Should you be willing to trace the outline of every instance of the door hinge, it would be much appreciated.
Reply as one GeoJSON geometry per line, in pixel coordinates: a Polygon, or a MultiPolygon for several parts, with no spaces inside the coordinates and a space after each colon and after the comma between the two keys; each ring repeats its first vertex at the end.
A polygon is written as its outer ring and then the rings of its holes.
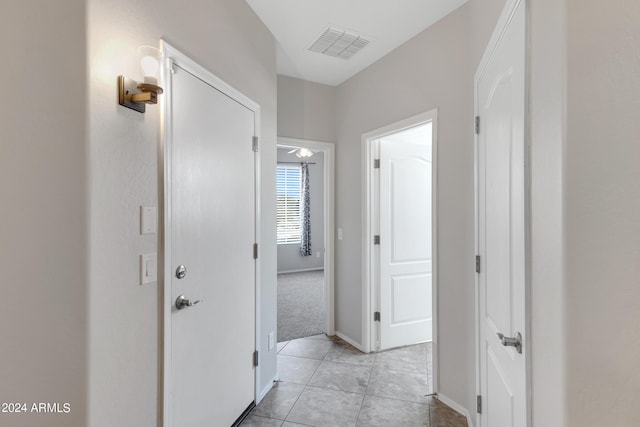
{"type": "Polygon", "coordinates": [[[255,367],[259,366],[259,353],[256,349],[253,354],[253,364],[255,367]]]}
{"type": "Polygon", "coordinates": [[[379,169],[380,167],[380,159],[374,159],[374,169],[379,169]]]}
{"type": "Polygon", "coordinates": [[[478,255],[476,255],[475,260],[475,269],[476,273],[480,273],[481,271],[481,257],[478,255]]]}
{"type": "Polygon", "coordinates": [[[258,259],[258,245],[259,244],[255,243],[253,245],[253,259],[258,259]]]}
{"type": "Polygon", "coordinates": [[[478,135],[479,135],[480,131],[480,116],[476,116],[475,119],[475,134],[478,135]]]}
{"type": "Polygon", "coordinates": [[[478,414],[482,414],[482,396],[478,395],[477,396],[477,412],[478,414]]]}
{"type": "Polygon", "coordinates": [[[258,152],[259,148],[259,140],[258,136],[253,136],[252,139],[252,149],[254,152],[258,152]]]}
{"type": "Polygon", "coordinates": [[[374,312],[374,321],[378,321],[379,323],[380,319],[380,313],[381,312],[378,311],[374,312]]]}
{"type": "Polygon", "coordinates": [[[374,235],[374,245],[380,245],[380,235],[374,235]]]}

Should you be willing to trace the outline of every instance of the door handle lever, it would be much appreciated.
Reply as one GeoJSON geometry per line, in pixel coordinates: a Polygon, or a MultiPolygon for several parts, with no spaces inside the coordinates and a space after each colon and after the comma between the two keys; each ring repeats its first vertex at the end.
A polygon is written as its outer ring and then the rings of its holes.
{"type": "Polygon", "coordinates": [[[511,346],[516,348],[516,350],[520,355],[522,352],[522,337],[520,333],[516,332],[516,337],[506,337],[501,333],[496,333],[501,342],[503,346],[507,347],[511,346]]]}
{"type": "Polygon", "coordinates": [[[178,296],[175,302],[175,305],[178,310],[181,310],[187,307],[190,307],[195,305],[201,302],[203,300],[197,300],[192,302],[183,295],[179,295],[181,296],[178,296]]]}

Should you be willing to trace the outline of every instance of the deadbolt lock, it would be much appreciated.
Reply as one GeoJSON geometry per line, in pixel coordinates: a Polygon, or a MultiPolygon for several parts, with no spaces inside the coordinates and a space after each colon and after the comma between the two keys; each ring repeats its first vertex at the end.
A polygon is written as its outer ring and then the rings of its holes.
{"type": "Polygon", "coordinates": [[[182,279],[186,276],[187,270],[185,266],[183,265],[179,265],[176,270],[176,272],[175,274],[178,279],[182,279]]]}

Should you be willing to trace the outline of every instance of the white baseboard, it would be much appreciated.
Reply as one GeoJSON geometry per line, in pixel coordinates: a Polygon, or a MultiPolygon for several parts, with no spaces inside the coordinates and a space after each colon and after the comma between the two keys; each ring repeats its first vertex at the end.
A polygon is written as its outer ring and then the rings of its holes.
{"type": "Polygon", "coordinates": [[[473,427],[474,425],[471,415],[467,409],[452,399],[440,393],[438,393],[436,397],[440,401],[453,409],[457,412],[466,417],[467,421],[468,427],[473,427]]]}
{"type": "Polygon", "coordinates": [[[300,269],[294,270],[278,271],[277,274],[284,274],[293,273],[304,272],[317,271],[324,270],[324,267],[314,267],[316,268],[300,269]]]}
{"type": "Polygon", "coordinates": [[[337,331],[335,331],[335,335],[337,336],[354,347],[363,352],[365,352],[362,345],[349,338],[343,334],[337,331]]]}
{"type": "Polygon", "coordinates": [[[277,374],[271,379],[273,380],[269,381],[265,388],[262,390],[260,392],[257,396],[256,403],[257,406],[260,402],[273,387],[274,383],[275,382],[279,379],[277,374]]]}

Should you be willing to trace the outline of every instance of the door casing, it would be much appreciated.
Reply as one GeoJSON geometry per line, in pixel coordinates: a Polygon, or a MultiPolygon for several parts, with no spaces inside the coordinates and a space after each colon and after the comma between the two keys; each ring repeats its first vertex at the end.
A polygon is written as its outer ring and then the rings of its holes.
{"type": "Polygon", "coordinates": [[[376,262],[372,248],[373,235],[372,228],[375,199],[373,195],[375,184],[372,178],[374,155],[373,142],[387,135],[430,122],[432,123],[432,214],[432,279],[432,306],[433,320],[432,324],[433,366],[433,392],[436,393],[438,389],[438,325],[437,321],[438,305],[437,293],[438,283],[437,190],[438,186],[437,175],[437,147],[438,143],[437,132],[438,127],[437,118],[437,108],[366,133],[362,135],[362,180],[363,184],[362,197],[362,236],[363,260],[362,309],[363,341],[361,350],[368,353],[376,350],[377,326],[373,319],[377,297],[376,273],[372,270],[376,268],[376,262]]]}
{"type": "Polygon", "coordinates": [[[301,147],[316,151],[321,151],[325,154],[323,175],[324,183],[324,199],[323,203],[324,225],[324,242],[325,246],[324,261],[325,291],[326,309],[325,329],[327,335],[335,335],[334,292],[334,241],[335,233],[334,229],[335,201],[334,191],[335,181],[335,143],[281,137],[277,137],[278,147],[293,148],[301,147]]]}
{"type": "MultiPolygon", "coordinates": [[[[524,237],[525,245],[525,337],[523,344],[523,353],[526,358],[526,396],[527,426],[532,426],[531,409],[531,363],[532,359],[531,342],[531,178],[530,74],[530,0],[507,0],[504,8],[488,43],[474,77],[474,116],[478,116],[479,104],[477,86],[481,78],[486,71],[494,53],[506,31],[516,10],[520,5],[524,7],[525,19],[525,50],[524,54],[525,66],[524,82],[525,86],[524,104],[524,195],[525,233],[524,237]]],[[[476,387],[477,395],[481,396],[480,353],[480,313],[479,275],[475,274],[475,349],[476,387]]],[[[478,135],[474,133],[474,225],[475,253],[479,254],[479,199],[478,176],[479,170],[478,135]]],[[[480,427],[487,427],[481,425],[481,414],[476,413],[476,425],[480,427]]]]}
{"type": "MultiPolygon", "coordinates": [[[[171,289],[172,265],[166,260],[171,260],[172,237],[171,232],[171,155],[171,95],[171,79],[167,78],[174,64],[178,64],[184,69],[253,112],[255,135],[259,141],[261,125],[259,105],[210,72],[161,38],[160,45],[162,60],[160,71],[160,81],[165,90],[160,103],[161,112],[160,117],[159,179],[163,186],[159,196],[159,203],[163,206],[159,213],[159,254],[159,285],[161,290],[162,342],[162,425],[170,427],[171,347],[171,308],[173,304],[171,289]]],[[[255,261],[255,349],[261,349],[261,332],[260,314],[261,288],[260,284],[261,270],[261,261],[259,256],[255,261]]],[[[254,219],[255,241],[260,246],[260,149],[254,156],[255,192],[254,197],[255,215],[254,219]]],[[[259,393],[258,387],[261,382],[261,368],[259,364],[255,369],[254,390],[255,403],[258,404],[265,393],[259,393]]]]}

